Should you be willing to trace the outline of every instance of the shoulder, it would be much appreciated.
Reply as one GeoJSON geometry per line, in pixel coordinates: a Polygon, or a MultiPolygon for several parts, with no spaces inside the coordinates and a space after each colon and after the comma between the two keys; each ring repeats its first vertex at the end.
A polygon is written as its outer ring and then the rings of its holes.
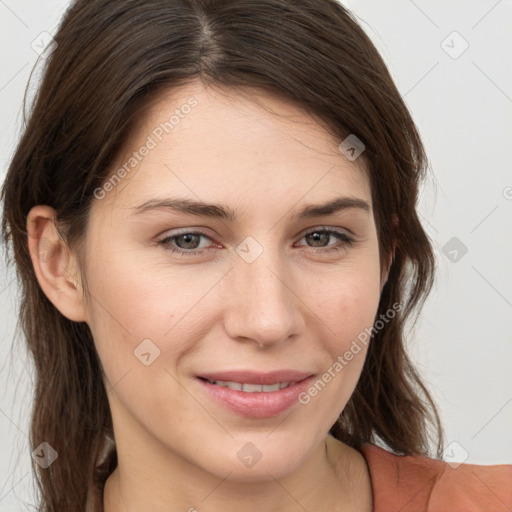
{"type": "Polygon", "coordinates": [[[360,450],[366,461],[370,474],[376,512],[398,511],[407,512],[507,512],[512,510],[512,465],[505,464],[488,466],[469,464],[451,465],[447,462],[418,455],[398,456],[372,444],[363,444],[360,450]]]}

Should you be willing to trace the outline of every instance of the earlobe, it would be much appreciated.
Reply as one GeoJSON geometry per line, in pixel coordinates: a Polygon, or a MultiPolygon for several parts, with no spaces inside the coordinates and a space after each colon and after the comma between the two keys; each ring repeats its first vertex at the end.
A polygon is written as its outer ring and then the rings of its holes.
{"type": "Polygon", "coordinates": [[[39,205],[32,208],[27,217],[28,248],[36,276],[40,286],[47,297],[64,316],[75,322],[87,322],[86,310],[82,293],[82,289],[77,271],[78,267],[75,258],[59,235],[56,225],[57,213],[51,206],[39,205]]]}

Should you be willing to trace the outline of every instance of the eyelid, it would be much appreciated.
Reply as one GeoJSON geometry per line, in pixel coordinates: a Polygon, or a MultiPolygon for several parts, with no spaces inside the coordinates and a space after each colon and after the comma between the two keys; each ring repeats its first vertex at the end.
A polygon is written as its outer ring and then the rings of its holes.
{"type": "MultiPolygon", "coordinates": [[[[214,238],[201,228],[190,228],[175,232],[173,231],[170,233],[167,232],[157,238],[156,243],[161,244],[167,240],[175,239],[183,235],[190,234],[209,239],[212,243],[216,243],[215,242],[214,238]]],[[[206,248],[200,250],[207,250],[206,248]]],[[[192,251],[186,251],[191,253],[192,251]]]]}
{"type": "MultiPolygon", "coordinates": [[[[177,231],[166,232],[158,237],[157,241],[159,241],[175,237],[186,234],[192,234],[201,235],[212,240],[216,237],[207,233],[208,228],[190,226],[185,228],[176,228],[179,230],[177,231]]],[[[349,229],[344,227],[339,227],[322,225],[318,225],[304,230],[297,235],[297,237],[302,238],[307,235],[314,232],[323,230],[328,231],[345,232],[352,237],[356,237],[355,233],[349,229]]]]}
{"type": "Polygon", "coordinates": [[[318,231],[329,231],[341,233],[346,233],[347,236],[356,237],[355,233],[348,229],[344,227],[323,225],[319,225],[312,228],[308,228],[299,235],[301,238],[311,233],[318,231]]]}
{"type": "Polygon", "coordinates": [[[304,245],[299,247],[308,247],[310,250],[318,252],[326,252],[330,250],[342,250],[344,245],[346,247],[352,246],[357,243],[357,237],[351,234],[350,230],[346,230],[342,228],[327,226],[319,226],[307,230],[301,234],[298,238],[300,240],[309,235],[318,232],[326,233],[330,236],[338,237],[338,243],[336,244],[318,248],[304,245]],[[349,234],[344,231],[349,231],[349,234]],[[341,243],[342,247],[339,247],[341,243]]]}
{"type": "MultiPolygon", "coordinates": [[[[162,239],[181,235],[182,234],[201,234],[211,239],[216,237],[216,235],[209,234],[209,228],[198,226],[188,226],[184,228],[175,228],[179,231],[169,230],[158,236],[158,239],[162,239]]],[[[319,225],[308,228],[306,228],[297,235],[298,236],[302,237],[317,230],[322,230],[343,231],[352,236],[357,237],[357,235],[351,230],[346,227],[325,225],[319,225]]]]}
{"type": "MultiPolygon", "coordinates": [[[[323,247],[313,247],[305,245],[298,245],[302,248],[309,248],[310,251],[317,253],[328,253],[332,251],[341,251],[354,245],[357,241],[357,237],[353,236],[351,231],[345,228],[329,226],[315,226],[303,231],[298,237],[299,242],[305,237],[313,233],[320,232],[327,233],[331,236],[338,237],[338,242],[332,245],[328,245],[323,247]],[[352,234],[346,234],[347,231],[352,234]]],[[[181,256],[189,256],[200,255],[207,251],[211,251],[212,247],[201,248],[187,250],[174,247],[171,245],[171,241],[183,235],[189,234],[209,239],[215,244],[215,238],[197,228],[187,227],[171,234],[165,234],[157,240],[157,246],[161,246],[166,250],[181,256]]]]}

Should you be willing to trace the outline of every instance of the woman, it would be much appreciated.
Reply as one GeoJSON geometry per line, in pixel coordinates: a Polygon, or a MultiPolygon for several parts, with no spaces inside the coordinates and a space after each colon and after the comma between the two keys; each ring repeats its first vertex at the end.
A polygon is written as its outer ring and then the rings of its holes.
{"type": "Polygon", "coordinates": [[[31,115],[3,186],[3,239],[11,244],[23,292],[20,317],[37,370],[31,440],[43,511],[133,511],[302,510],[371,511],[507,510],[512,504],[512,466],[449,465],[441,459],[443,435],[435,405],[405,353],[404,322],[416,312],[433,285],[434,252],[416,214],[417,190],[425,172],[425,155],[417,130],[377,51],[347,11],[333,0],[265,1],[78,0],[65,15],[56,37],[31,115]]]}

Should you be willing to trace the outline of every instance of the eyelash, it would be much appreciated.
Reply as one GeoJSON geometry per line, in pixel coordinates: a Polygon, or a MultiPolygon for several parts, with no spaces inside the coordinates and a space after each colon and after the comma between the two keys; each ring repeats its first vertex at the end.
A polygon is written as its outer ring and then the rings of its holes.
{"type": "MultiPolygon", "coordinates": [[[[321,248],[309,247],[316,253],[323,253],[335,251],[340,251],[350,247],[355,243],[355,240],[344,232],[336,230],[324,228],[318,228],[305,233],[301,239],[314,233],[323,233],[335,236],[342,244],[334,246],[328,246],[325,248],[321,248]]],[[[189,235],[198,235],[206,238],[211,239],[208,235],[200,231],[188,231],[167,237],[157,242],[158,246],[163,246],[164,250],[165,250],[185,256],[193,256],[201,254],[210,249],[192,249],[187,251],[171,246],[170,242],[182,236],[189,235]]]]}

